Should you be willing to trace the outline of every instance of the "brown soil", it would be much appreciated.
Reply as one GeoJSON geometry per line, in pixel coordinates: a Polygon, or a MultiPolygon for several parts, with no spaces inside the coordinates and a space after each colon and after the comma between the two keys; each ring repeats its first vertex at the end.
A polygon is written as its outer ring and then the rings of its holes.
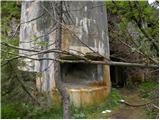
{"type": "MultiPolygon", "coordinates": [[[[124,104],[121,104],[119,107],[113,110],[112,111],[111,113],[107,113],[107,118],[114,119],[147,119],[147,116],[145,112],[145,108],[144,106],[138,107],[134,107],[128,106],[124,104]]],[[[124,99],[128,102],[132,104],[142,104],[146,102],[148,101],[144,101],[144,99],[139,96],[137,91],[135,90],[130,91],[126,89],[121,89],[120,92],[124,99]]]]}

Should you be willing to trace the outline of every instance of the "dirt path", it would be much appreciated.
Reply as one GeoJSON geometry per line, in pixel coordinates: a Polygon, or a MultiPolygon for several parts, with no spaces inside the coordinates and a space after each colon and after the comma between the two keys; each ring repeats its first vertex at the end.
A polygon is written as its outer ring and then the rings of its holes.
{"type": "MultiPolygon", "coordinates": [[[[107,114],[107,118],[114,119],[146,119],[147,117],[146,113],[145,112],[145,108],[143,107],[134,107],[128,106],[124,104],[121,104],[119,107],[113,110],[112,111],[112,112],[107,114]]],[[[143,104],[144,99],[139,96],[137,91],[130,91],[125,89],[121,89],[120,92],[124,99],[128,102],[132,104],[143,104]]]]}

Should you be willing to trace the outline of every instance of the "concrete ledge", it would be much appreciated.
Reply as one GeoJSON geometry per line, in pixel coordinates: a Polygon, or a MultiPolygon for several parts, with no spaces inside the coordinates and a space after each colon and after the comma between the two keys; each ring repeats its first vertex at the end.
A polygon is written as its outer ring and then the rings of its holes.
{"type": "Polygon", "coordinates": [[[100,103],[105,101],[106,97],[108,96],[107,92],[108,88],[105,86],[101,86],[96,87],[88,87],[82,88],[84,87],[75,89],[70,88],[68,89],[70,97],[71,103],[75,106],[77,107],[89,105],[96,105],[100,103]]]}

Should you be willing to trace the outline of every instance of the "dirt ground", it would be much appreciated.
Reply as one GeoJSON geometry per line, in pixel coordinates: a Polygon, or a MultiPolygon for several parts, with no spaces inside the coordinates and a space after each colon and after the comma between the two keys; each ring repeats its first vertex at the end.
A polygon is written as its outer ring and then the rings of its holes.
{"type": "MultiPolygon", "coordinates": [[[[138,107],[134,107],[128,106],[124,104],[122,104],[117,108],[116,108],[109,113],[105,113],[108,115],[106,116],[109,120],[109,118],[112,119],[147,119],[147,116],[145,112],[145,108],[144,106],[138,107]]],[[[146,101],[137,94],[139,93],[135,90],[130,91],[123,88],[123,89],[120,90],[120,92],[124,99],[128,102],[132,104],[142,104],[148,102],[146,101]]]]}

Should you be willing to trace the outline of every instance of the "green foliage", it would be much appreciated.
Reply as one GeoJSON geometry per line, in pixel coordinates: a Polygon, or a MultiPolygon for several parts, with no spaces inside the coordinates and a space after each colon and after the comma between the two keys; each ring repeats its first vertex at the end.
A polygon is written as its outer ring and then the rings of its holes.
{"type": "Polygon", "coordinates": [[[74,111],[73,118],[76,119],[85,119],[86,118],[86,114],[83,112],[85,111],[79,110],[75,108],[74,111]]]}
{"type": "Polygon", "coordinates": [[[23,108],[22,104],[18,102],[11,102],[13,103],[2,104],[1,109],[2,118],[5,119],[3,118],[7,119],[16,118],[14,119],[18,118],[22,118],[27,114],[27,110],[23,108]]]}
{"type": "Polygon", "coordinates": [[[55,106],[57,107],[53,106],[52,108],[48,108],[48,109],[40,107],[32,107],[32,109],[28,112],[29,114],[24,118],[29,118],[44,119],[58,119],[56,118],[62,119],[63,117],[62,107],[60,106],[55,106]]]}
{"type": "Polygon", "coordinates": [[[23,119],[30,118],[39,119],[48,118],[46,119],[53,118],[51,119],[59,118],[63,118],[62,107],[60,106],[53,106],[53,108],[46,108],[38,106],[32,105],[34,104],[27,102],[29,103],[25,103],[21,101],[15,101],[11,103],[8,103],[2,104],[2,118],[9,119],[7,118],[12,119],[17,119],[15,118],[23,119]]]}
{"type": "MultiPolygon", "coordinates": [[[[159,101],[158,97],[159,99],[159,84],[155,81],[146,81],[139,85],[138,89],[140,93],[140,95],[144,98],[150,100],[148,101],[153,101],[152,103],[153,103],[158,106],[159,101]]],[[[145,108],[147,109],[145,111],[148,116],[149,119],[153,119],[157,118],[157,116],[159,112],[159,111],[158,109],[153,107],[152,105],[151,107],[152,104],[149,106],[145,108]]]]}
{"type": "MultiPolygon", "coordinates": [[[[17,5],[15,1],[9,1],[11,2],[6,1],[2,1],[1,4],[1,12],[2,17],[1,21],[2,23],[1,27],[2,31],[1,40],[5,42],[13,45],[18,46],[19,42],[18,36],[15,36],[15,37],[11,39],[9,35],[8,34],[9,31],[11,31],[11,27],[10,24],[12,17],[19,18],[20,18],[20,9],[17,5]]],[[[18,52],[18,50],[17,50],[3,46],[1,46],[2,51],[1,54],[1,61],[2,59],[1,64],[6,63],[6,59],[10,59],[14,57],[15,57],[18,52]],[[10,54],[11,53],[13,54],[10,54]]],[[[9,76],[9,73],[10,75],[12,71],[10,71],[10,67],[7,65],[3,67],[2,68],[2,81],[4,77],[5,79],[5,76],[9,76]]],[[[13,60],[15,61],[11,61],[15,64],[16,67],[17,60],[13,60]]],[[[17,19],[17,23],[19,20],[20,19],[17,19]]]]}
{"type": "Polygon", "coordinates": [[[45,46],[49,44],[48,43],[47,41],[36,41],[34,44],[41,46],[45,46]]]}
{"type": "Polygon", "coordinates": [[[144,98],[151,98],[155,95],[151,92],[155,89],[158,88],[159,84],[156,83],[158,82],[150,81],[146,81],[139,85],[139,88],[138,88],[141,94],[144,98]],[[147,92],[146,93],[146,91],[147,91],[147,92]]]}
{"type": "MultiPolygon", "coordinates": [[[[5,34],[7,34],[5,33],[11,30],[11,29],[9,25],[9,24],[11,21],[12,17],[19,18],[20,18],[20,5],[19,7],[16,3],[16,1],[2,1],[1,4],[1,20],[2,26],[1,24],[2,33],[5,34]]],[[[17,22],[19,22],[19,19],[17,19],[17,22]]]]}
{"type": "MultiPolygon", "coordinates": [[[[11,36],[8,34],[12,31],[11,24],[10,24],[13,17],[16,19],[16,22],[19,22],[20,16],[20,8],[16,3],[16,1],[2,1],[1,4],[1,18],[2,22],[1,27],[1,41],[11,44],[15,46],[18,46],[19,44],[19,40],[18,35],[14,36],[11,40],[11,36]]],[[[18,60],[16,59],[13,60],[8,63],[8,60],[14,58],[18,54],[18,50],[7,47],[2,45],[1,48],[2,52],[1,53],[1,62],[2,66],[1,71],[2,74],[1,75],[3,93],[11,91],[11,89],[13,89],[15,84],[14,80],[15,74],[13,74],[13,70],[12,70],[10,65],[12,65],[14,69],[17,69],[18,64],[18,60]],[[10,85],[8,84],[12,84],[12,86],[10,85]]]]}
{"type": "MultiPolygon", "coordinates": [[[[159,27],[158,20],[159,20],[157,16],[159,16],[159,10],[149,5],[147,1],[107,1],[106,4],[107,10],[109,15],[110,14],[118,17],[116,19],[116,23],[114,19],[112,22],[112,18],[110,18],[112,23],[115,25],[113,26],[118,26],[118,28],[116,28],[118,34],[123,37],[123,42],[126,38],[126,41],[128,41],[133,44],[133,46],[146,54],[151,57],[158,57],[158,52],[156,46],[155,48],[155,44],[158,48],[159,32],[159,27]],[[128,24],[132,22],[132,26],[136,28],[136,32],[138,33],[138,39],[137,37],[133,35],[132,38],[136,44],[135,46],[130,39],[130,37],[131,37],[128,31],[128,24]]],[[[111,29],[110,32],[111,30],[110,34],[116,34],[114,31],[113,33],[111,29]]],[[[114,36],[113,40],[118,38],[115,38],[116,35],[112,35],[114,36]]],[[[114,30],[115,32],[115,27],[114,30]]]]}

